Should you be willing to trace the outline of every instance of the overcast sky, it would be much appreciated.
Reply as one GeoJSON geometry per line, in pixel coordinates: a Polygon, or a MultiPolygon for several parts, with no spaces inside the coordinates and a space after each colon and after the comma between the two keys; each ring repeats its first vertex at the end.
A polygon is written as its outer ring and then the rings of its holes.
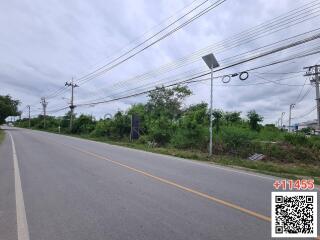
{"type": "MultiPolygon", "coordinates": [[[[25,105],[32,104],[32,114],[37,114],[41,111],[40,96],[48,96],[61,87],[73,77],[76,79],[92,71],[113,59],[122,52],[138,43],[135,39],[142,35],[144,39],[204,0],[98,0],[84,1],[70,0],[66,1],[58,0],[11,0],[0,2],[0,26],[1,30],[0,45],[0,70],[1,95],[9,94],[14,98],[22,100],[21,108],[26,115],[25,105]]],[[[75,104],[89,101],[150,84],[162,78],[172,79],[182,73],[193,69],[197,71],[206,70],[206,66],[201,59],[176,70],[144,80],[139,84],[135,77],[153,70],[184,57],[244,30],[248,29],[312,1],[300,0],[228,0],[200,18],[129,60],[98,77],[75,89],[75,104]]],[[[241,111],[244,115],[249,110],[254,109],[265,117],[265,123],[274,123],[284,110],[287,121],[289,105],[296,102],[299,95],[303,97],[310,85],[301,86],[306,82],[302,71],[304,66],[320,63],[320,53],[316,55],[261,69],[249,74],[249,78],[243,82],[234,77],[229,84],[222,84],[221,79],[216,79],[214,89],[214,108],[219,108],[225,111],[241,111]],[[276,81],[282,78],[288,78],[278,83],[250,85],[266,81],[261,76],[268,80],[276,81]],[[299,72],[295,74],[282,74],[288,72],[299,72]]],[[[320,28],[319,17],[315,17],[309,20],[255,41],[250,42],[225,52],[215,54],[218,61],[309,30],[320,28]]],[[[118,110],[125,110],[132,104],[145,101],[146,97],[137,97],[91,107],[76,107],[76,113],[92,114],[98,118],[118,110]]],[[[307,50],[320,45],[320,41],[316,40],[296,49],[286,51],[229,69],[218,75],[241,71],[288,56],[295,51],[307,50]]],[[[209,100],[209,81],[190,85],[193,95],[187,99],[185,106],[209,100]]],[[[293,116],[298,117],[315,107],[315,90],[313,86],[309,93],[294,109],[293,116]]],[[[48,100],[48,111],[67,106],[70,96],[70,90],[48,100]]],[[[316,118],[316,110],[307,116],[294,120],[295,123],[316,118]]],[[[314,10],[313,16],[317,16],[318,5],[314,10]]],[[[54,113],[62,116],[67,110],[54,113]]]]}

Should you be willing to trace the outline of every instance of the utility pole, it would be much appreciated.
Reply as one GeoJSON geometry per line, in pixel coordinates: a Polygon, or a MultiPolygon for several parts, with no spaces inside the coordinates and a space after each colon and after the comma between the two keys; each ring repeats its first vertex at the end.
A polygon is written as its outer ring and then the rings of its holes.
{"type": "Polygon", "coordinates": [[[30,107],[32,106],[28,105],[27,104],[28,112],[28,121],[29,129],[31,126],[30,113],[30,107]]]}
{"type": "Polygon", "coordinates": [[[45,97],[43,97],[41,98],[41,102],[43,109],[43,118],[44,130],[46,126],[46,108],[48,104],[48,101],[47,103],[45,97]]]}
{"type": "Polygon", "coordinates": [[[281,115],[281,130],[283,127],[283,117],[285,114],[285,112],[282,112],[281,115]]]}
{"type": "Polygon", "coordinates": [[[291,132],[291,112],[292,110],[295,106],[295,104],[290,104],[289,111],[289,121],[288,132],[291,132]]]}
{"type": "Polygon", "coordinates": [[[74,88],[79,87],[77,84],[74,84],[73,79],[73,77],[71,81],[72,82],[67,82],[66,81],[65,86],[71,87],[71,99],[70,106],[69,106],[71,111],[70,118],[70,130],[72,130],[73,119],[74,107],[75,109],[74,100],[74,88]]]}
{"type": "Polygon", "coordinates": [[[320,75],[320,65],[315,65],[313,66],[306,67],[303,69],[308,69],[308,70],[304,76],[312,76],[311,81],[310,79],[311,84],[314,84],[316,89],[316,98],[317,114],[317,120],[318,130],[320,130],[320,93],[319,89],[320,79],[319,73],[320,75]]]}

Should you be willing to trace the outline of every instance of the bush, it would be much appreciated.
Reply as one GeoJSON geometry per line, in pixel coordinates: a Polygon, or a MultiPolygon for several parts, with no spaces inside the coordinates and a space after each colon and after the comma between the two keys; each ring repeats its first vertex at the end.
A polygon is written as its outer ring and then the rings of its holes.
{"type": "Polygon", "coordinates": [[[257,137],[258,137],[259,140],[266,141],[276,141],[283,140],[284,133],[280,130],[279,129],[272,126],[266,126],[262,128],[261,129],[257,137]]]}
{"type": "Polygon", "coordinates": [[[95,126],[95,122],[92,116],[88,115],[85,115],[83,114],[79,116],[79,118],[74,119],[74,120],[72,128],[72,133],[81,134],[88,134],[92,132],[94,130],[95,126]]]}
{"type": "Polygon", "coordinates": [[[198,125],[193,125],[192,127],[186,128],[187,127],[178,128],[176,132],[172,138],[171,142],[174,147],[181,148],[196,148],[205,149],[208,142],[208,129],[198,125]]]}
{"type": "Polygon", "coordinates": [[[287,133],[289,134],[285,134],[284,138],[285,142],[289,143],[293,145],[306,145],[308,144],[308,140],[306,136],[304,134],[296,133],[292,133],[294,134],[287,133]]]}
{"type": "Polygon", "coordinates": [[[173,125],[171,120],[164,116],[161,116],[157,119],[152,120],[148,123],[149,129],[149,140],[154,141],[158,144],[161,145],[165,145],[170,142],[173,130],[173,125]]]}
{"type": "Polygon", "coordinates": [[[222,142],[220,143],[222,143],[224,147],[224,151],[228,153],[235,154],[247,157],[247,155],[252,153],[255,149],[255,144],[251,141],[256,137],[257,133],[244,128],[229,127],[227,128],[223,128],[220,135],[218,136],[217,140],[222,142]]]}
{"type": "Polygon", "coordinates": [[[100,120],[96,125],[94,129],[90,134],[90,136],[97,137],[103,137],[108,135],[107,126],[107,124],[105,120],[100,120]]]}
{"type": "Polygon", "coordinates": [[[208,141],[208,127],[203,125],[206,123],[207,113],[206,114],[207,105],[202,103],[203,104],[194,105],[188,108],[182,117],[181,117],[174,135],[171,140],[172,146],[179,148],[195,148],[206,149],[208,141]]]}

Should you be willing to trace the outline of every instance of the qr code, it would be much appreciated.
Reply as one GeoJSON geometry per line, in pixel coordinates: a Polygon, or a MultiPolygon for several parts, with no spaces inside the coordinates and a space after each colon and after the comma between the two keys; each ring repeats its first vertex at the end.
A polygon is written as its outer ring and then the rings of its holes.
{"type": "Polygon", "coordinates": [[[300,237],[298,238],[307,237],[317,237],[317,192],[272,192],[272,206],[271,210],[272,222],[272,237],[300,237]]]}

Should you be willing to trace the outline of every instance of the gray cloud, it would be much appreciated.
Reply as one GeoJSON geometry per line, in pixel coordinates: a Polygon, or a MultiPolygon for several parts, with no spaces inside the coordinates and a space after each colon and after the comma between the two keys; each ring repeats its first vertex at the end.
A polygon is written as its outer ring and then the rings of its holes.
{"type": "MultiPolygon", "coordinates": [[[[191,0],[181,1],[112,0],[108,1],[98,0],[84,2],[73,0],[67,1],[13,0],[0,3],[0,26],[1,30],[0,47],[1,56],[0,61],[0,81],[1,85],[0,94],[9,94],[21,100],[23,104],[38,103],[41,96],[48,95],[63,85],[73,77],[79,77],[108,62],[108,57],[159,22],[191,2],[191,0]]],[[[305,3],[301,0],[258,0],[233,1],[229,0],[222,5],[171,36],[143,52],[134,58],[100,77],[76,89],[75,99],[82,102],[106,96],[111,93],[111,86],[117,82],[136,76],[187,55],[218,41],[284,13],[305,3]]],[[[271,84],[241,87],[235,86],[216,86],[214,93],[215,108],[222,108],[227,111],[236,110],[244,112],[254,109],[265,116],[265,122],[274,122],[282,111],[288,111],[288,105],[295,101],[302,87],[271,84]]],[[[295,34],[303,32],[318,26],[319,17],[304,23],[223,53],[217,54],[217,58],[221,59],[244,52],[295,34]]],[[[143,96],[94,107],[76,109],[80,113],[89,113],[101,118],[106,112],[114,113],[117,109],[126,109],[132,104],[147,99],[143,96]]],[[[301,71],[304,65],[314,64],[320,61],[320,55],[304,59],[296,60],[292,63],[261,70],[258,72],[282,72],[301,71]]],[[[193,96],[186,100],[188,104],[209,100],[209,86],[205,83],[190,86],[194,92],[193,96]]],[[[288,53],[281,53],[225,71],[225,73],[239,71],[287,56],[288,53]]],[[[294,114],[298,116],[315,105],[314,96],[314,88],[310,94],[296,107],[294,114]]],[[[150,79],[142,84],[147,84],[164,77],[169,77],[190,69],[205,67],[200,58],[195,63],[164,75],[150,79]]],[[[66,92],[56,98],[50,99],[48,108],[52,109],[68,104],[62,97],[69,97],[70,93],[66,92]]],[[[302,74],[296,78],[280,82],[285,84],[300,85],[305,82],[302,74]]],[[[257,83],[264,80],[251,76],[245,83],[257,83]]],[[[269,80],[277,80],[283,76],[267,76],[269,80]]],[[[305,119],[314,118],[316,114],[311,114],[305,119]]],[[[233,79],[232,84],[238,84],[239,80],[233,79]]],[[[304,86],[303,95],[309,86],[304,86]]],[[[133,81],[130,85],[134,86],[138,83],[133,81]]]]}

